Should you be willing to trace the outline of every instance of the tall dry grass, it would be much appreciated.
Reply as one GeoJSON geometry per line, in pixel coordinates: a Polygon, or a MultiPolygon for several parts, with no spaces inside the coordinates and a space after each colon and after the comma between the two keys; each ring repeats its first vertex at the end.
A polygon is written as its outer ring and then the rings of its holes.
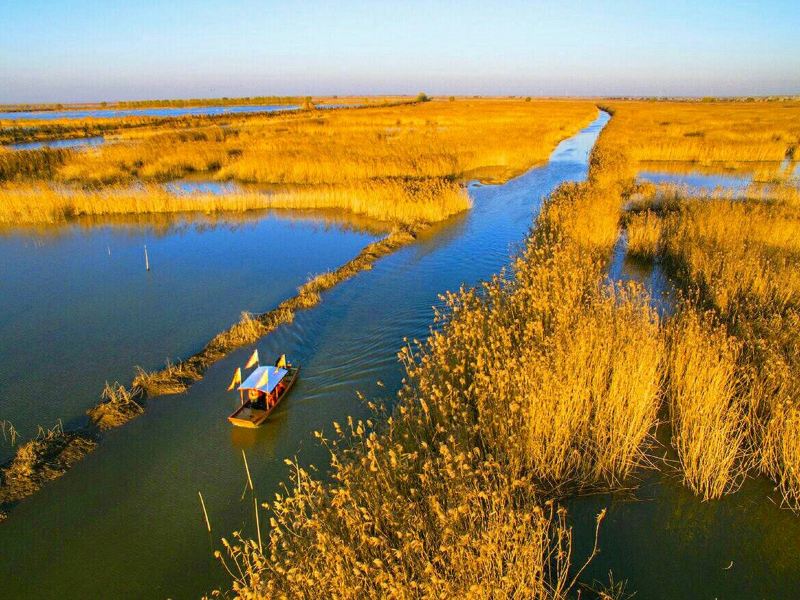
{"type": "Polygon", "coordinates": [[[319,436],[331,451],[332,480],[325,484],[294,463],[288,487],[270,505],[270,532],[265,546],[239,537],[219,556],[231,573],[234,594],[241,598],[325,596],[348,598],[396,597],[567,598],[575,592],[585,559],[572,556],[571,531],[557,501],[582,490],[617,488],[646,460],[657,422],[664,348],[658,320],[642,288],[605,285],[603,265],[617,232],[622,193],[629,183],[609,174],[594,173],[586,185],[562,187],[547,201],[537,226],[510,268],[476,288],[447,293],[428,341],[403,348],[400,355],[407,374],[392,416],[378,414],[379,422],[348,420],[345,428],[334,423],[334,439],[319,436]],[[600,200],[595,227],[580,226],[579,213],[600,200]]]}
{"type": "MultiPolygon", "coordinates": [[[[28,150],[8,151],[0,148],[0,183],[25,180],[38,180],[52,178],[59,167],[63,165],[71,154],[70,150],[45,148],[28,150]]],[[[6,187],[11,184],[5,183],[6,187]]]]}
{"type": "Polygon", "coordinates": [[[0,468],[0,521],[5,520],[5,510],[34,493],[47,481],[58,477],[97,446],[94,440],[83,434],[64,431],[60,422],[52,428],[40,427],[36,437],[27,441],[19,446],[13,459],[0,468]]]}
{"type": "MultiPolygon", "coordinates": [[[[706,377],[733,378],[732,384],[744,400],[733,401],[723,419],[710,408],[717,405],[719,413],[725,412],[725,386],[719,380],[702,416],[707,419],[705,431],[716,431],[718,447],[723,448],[725,438],[731,441],[725,452],[719,452],[719,473],[740,462],[736,454],[746,451],[745,463],[753,465],[777,482],[788,506],[800,508],[800,460],[797,425],[800,420],[800,268],[800,217],[795,191],[778,188],[762,189],[756,196],[739,199],[671,195],[668,202],[655,201],[648,204],[656,209],[630,217],[627,225],[629,238],[638,241],[630,250],[645,256],[656,256],[703,309],[712,309],[739,350],[726,350],[718,328],[694,333],[695,355],[683,350],[687,362],[693,357],[698,363],[696,370],[707,369],[714,363],[715,371],[702,373],[706,377]],[[702,357],[701,350],[717,357],[714,362],[702,357]],[[731,376],[730,363],[737,365],[731,376]],[[734,417],[741,423],[727,422],[734,417]],[[740,441],[743,430],[747,440],[740,441]]],[[[697,488],[705,495],[714,496],[731,486],[709,485],[697,488]]],[[[671,377],[689,376],[673,361],[671,377]]],[[[709,380],[696,385],[712,390],[709,380]]]]}
{"type": "Polygon", "coordinates": [[[702,315],[690,307],[685,307],[671,324],[669,331],[668,360],[668,391],[674,445],[677,450],[686,483],[693,491],[707,500],[717,498],[735,489],[742,480],[746,471],[746,449],[749,415],[742,394],[741,384],[737,374],[737,367],[742,348],[741,342],[729,336],[723,327],[715,323],[711,314],[702,315]]]}
{"type": "Polygon", "coordinates": [[[681,169],[680,164],[690,162],[700,166],[712,166],[717,170],[755,172],[762,179],[779,177],[781,162],[788,157],[798,157],[800,142],[800,101],[747,103],[741,102],[666,102],[616,101],[609,104],[615,111],[615,123],[609,130],[609,141],[619,148],[624,148],[635,162],[656,161],[659,169],[681,169]]]}
{"type": "Polygon", "coordinates": [[[119,128],[115,143],[67,154],[62,167],[43,170],[20,153],[12,153],[38,178],[58,181],[58,186],[32,188],[30,184],[8,184],[0,189],[0,220],[7,222],[59,221],[80,214],[110,214],[183,210],[242,210],[248,208],[336,208],[400,223],[437,221],[470,207],[467,196],[459,187],[459,182],[475,177],[502,181],[546,159],[559,140],[572,134],[591,119],[597,109],[586,102],[518,102],[474,101],[454,103],[430,102],[303,114],[237,116],[226,121],[219,119],[175,119],[155,125],[119,128]],[[279,188],[268,196],[237,192],[227,199],[206,196],[176,197],[147,184],[175,179],[198,172],[214,179],[273,184],[279,188]]]}
{"type": "Polygon", "coordinates": [[[590,121],[597,110],[587,102],[517,102],[474,101],[454,103],[427,102],[365,109],[241,118],[224,128],[214,125],[177,130],[161,127],[137,130],[129,143],[118,144],[76,157],[60,174],[68,181],[127,181],[137,178],[164,180],[192,171],[210,171],[215,179],[267,183],[324,184],[350,182],[378,178],[470,177],[484,175],[506,178],[546,159],[556,143],[590,121]]]}
{"type": "Polygon", "coordinates": [[[457,183],[439,179],[418,181],[372,181],[343,186],[312,186],[288,188],[278,191],[252,192],[244,190],[221,194],[197,192],[189,193],[174,192],[157,185],[122,186],[101,190],[86,190],[40,184],[16,185],[0,185],[0,224],[64,223],[77,217],[134,214],[160,214],[182,212],[212,213],[217,212],[240,212],[277,208],[302,210],[337,209],[383,221],[403,224],[436,222],[468,209],[472,204],[465,190],[457,183]]]}

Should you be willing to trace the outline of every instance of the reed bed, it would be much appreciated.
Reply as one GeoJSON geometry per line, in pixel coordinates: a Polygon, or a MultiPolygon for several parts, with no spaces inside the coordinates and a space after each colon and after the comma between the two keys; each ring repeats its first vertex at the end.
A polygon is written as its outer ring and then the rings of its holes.
{"type": "Polygon", "coordinates": [[[716,171],[753,172],[762,180],[780,177],[782,160],[800,158],[800,101],[746,103],[742,102],[631,102],[611,102],[611,106],[615,111],[615,123],[609,130],[609,142],[619,148],[624,148],[634,161],[656,161],[659,170],[673,170],[689,163],[699,166],[713,166],[716,171]]]}
{"type": "Polygon", "coordinates": [[[91,422],[101,431],[117,427],[142,414],[144,410],[137,400],[136,387],[132,393],[117,382],[112,385],[107,383],[101,395],[102,401],[87,412],[91,422]]]}
{"type": "Polygon", "coordinates": [[[0,119],[0,144],[8,144],[101,136],[114,133],[124,129],[156,125],[160,121],[156,118],[132,117],[122,117],[124,118],[103,119],[92,118],[88,119],[55,119],[45,121],[34,119],[7,121],[0,119]]]}
{"type": "Polygon", "coordinates": [[[60,423],[50,429],[40,428],[36,437],[19,446],[14,458],[0,469],[0,521],[5,519],[5,510],[37,491],[46,481],[57,478],[96,446],[96,442],[88,436],[73,432],[65,432],[60,423]]]}
{"type": "MultiPolygon", "coordinates": [[[[664,348],[658,320],[642,288],[605,285],[602,267],[616,236],[622,194],[629,184],[612,175],[595,173],[585,185],[563,185],[547,202],[524,250],[512,261],[512,267],[476,288],[447,293],[428,341],[408,345],[399,353],[407,374],[391,417],[379,411],[375,420],[334,423],[335,437],[318,436],[331,452],[331,481],[324,484],[294,462],[287,488],[268,505],[271,529],[265,547],[237,535],[219,558],[232,574],[233,595],[241,598],[326,596],[346,598],[395,597],[566,598],[575,593],[585,561],[595,556],[603,513],[598,514],[595,550],[585,559],[572,556],[571,531],[559,500],[584,491],[617,488],[629,479],[637,467],[645,464],[657,422],[664,348]],[[599,202],[596,230],[578,225],[580,211],[599,202]]],[[[624,173],[607,149],[599,149],[594,164],[624,173]]]]}
{"type": "MultiPolygon", "coordinates": [[[[0,149],[0,183],[23,180],[48,179],[54,176],[58,168],[65,163],[71,152],[65,149],[40,148],[31,150],[7,151],[0,149]]],[[[10,185],[5,183],[4,187],[10,185]]]]}
{"type": "Polygon", "coordinates": [[[220,132],[219,127],[205,136],[203,127],[196,128],[197,137],[162,127],[153,128],[151,136],[143,136],[145,130],[137,130],[137,139],[78,156],[60,174],[64,180],[76,182],[130,181],[136,178],[163,180],[191,171],[209,171],[215,179],[265,183],[327,184],[397,177],[459,177],[493,173],[504,179],[546,159],[555,144],[589,122],[597,110],[591,104],[578,102],[503,102],[479,101],[452,103],[430,102],[364,109],[252,117],[238,120],[220,132]]]}
{"type": "MultiPolygon", "coordinates": [[[[707,397],[702,428],[709,434],[713,431],[720,449],[715,466],[721,474],[732,465],[734,476],[726,483],[716,482],[710,467],[694,467],[709,472],[706,488],[694,484],[705,496],[714,497],[733,487],[741,469],[754,467],[777,482],[787,506],[800,509],[800,456],[797,452],[800,382],[800,216],[795,192],[772,188],[757,196],[735,199],[715,197],[657,197],[642,204],[648,212],[635,213],[627,222],[629,239],[638,241],[629,248],[632,253],[659,259],[686,291],[699,311],[712,310],[736,351],[729,349],[718,327],[692,333],[697,370],[708,369],[702,376],[719,378],[715,382],[695,382],[698,395],[707,397]],[[701,358],[703,351],[716,359],[701,358]]],[[[688,378],[677,360],[672,362],[671,379],[688,378]]],[[[684,361],[693,357],[683,348],[684,361]]]]}
{"type": "Polygon", "coordinates": [[[204,212],[261,208],[336,208],[396,223],[433,222],[469,208],[469,199],[458,183],[470,178],[502,181],[546,159],[556,143],[590,121],[597,109],[585,102],[548,102],[475,101],[452,103],[426,102],[359,109],[275,115],[175,119],[151,125],[133,122],[115,133],[115,142],[80,152],[64,152],[53,165],[42,162],[47,153],[0,153],[0,181],[14,179],[0,188],[0,223],[61,222],[77,215],[91,215],[199,210],[204,212]],[[243,192],[214,198],[207,194],[170,194],[153,184],[181,178],[191,173],[206,173],[209,179],[276,185],[280,188],[268,195],[243,192]],[[17,180],[55,181],[47,186],[17,180]],[[2,168],[2,160],[10,161],[7,170],[2,168]]]}
{"type": "Polygon", "coordinates": [[[678,453],[686,483],[693,491],[707,500],[719,497],[737,488],[746,473],[745,447],[747,440],[749,415],[742,398],[737,372],[742,343],[726,334],[725,328],[715,323],[712,314],[702,315],[688,305],[670,325],[668,361],[670,410],[674,444],[678,453]]]}
{"type": "Polygon", "coordinates": [[[249,192],[244,190],[221,194],[195,192],[191,193],[174,192],[157,185],[148,185],[101,190],[86,190],[41,184],[17,185],[0,185],[0,224],[65,223],[79,217],[136,214],[157,214],[187,212],[212,213],[224,212],[233,213],[269,209],[315,210],[336,209],[390,223],[404,224],[437,222],[470,208],[471,202],[466,192],[458,183],[440,179],[409,181],[395,180],[367,182],[344,186],[325,186],[297,187],[267,192],[249,192]]]}

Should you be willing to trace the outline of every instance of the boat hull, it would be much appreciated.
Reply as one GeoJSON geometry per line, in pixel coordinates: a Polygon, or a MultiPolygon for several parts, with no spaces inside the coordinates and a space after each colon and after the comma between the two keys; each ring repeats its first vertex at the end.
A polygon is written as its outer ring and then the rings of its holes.
{"type": "Polygon", "coordinates": [[[229,422],[235,426],[245,428],[258,428],[266,422],[269,416],[277,407],[289,392],[292,388],[299,374],[300,367],[289,367],[288,381],[286,388],[281,392],[273,406],[267,410],[254,409],[249,401],[244,404],[228,417],[229,422]]]}

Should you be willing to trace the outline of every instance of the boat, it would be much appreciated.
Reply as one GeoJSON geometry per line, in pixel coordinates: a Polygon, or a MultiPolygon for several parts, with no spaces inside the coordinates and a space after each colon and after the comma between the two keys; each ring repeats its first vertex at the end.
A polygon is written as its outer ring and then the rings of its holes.
{"type": "Polygon", "coordinates": [[[292,366],[285,361],[285,357],[281,357],[275,366],[258,366],[250,374],[237,388],[240,394],[241,406],[227,418],[235,426],[249,428],[257,428],[265,422],[271,413],[288,393],[297,379],[300,370],[300,366],[292,366]]]}

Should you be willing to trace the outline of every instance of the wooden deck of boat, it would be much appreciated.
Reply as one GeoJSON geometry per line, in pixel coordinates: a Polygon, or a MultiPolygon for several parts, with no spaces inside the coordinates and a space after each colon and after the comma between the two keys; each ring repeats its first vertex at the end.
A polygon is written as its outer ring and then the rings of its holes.
{"type": "Polygon", "coordinates": [[[255,409],[249,406],[244,406],[236,414],[236,416],[229,417],[229,421],[238,426],[256,428],[265,420],[269,413],[265,410],[255,409]]]}

